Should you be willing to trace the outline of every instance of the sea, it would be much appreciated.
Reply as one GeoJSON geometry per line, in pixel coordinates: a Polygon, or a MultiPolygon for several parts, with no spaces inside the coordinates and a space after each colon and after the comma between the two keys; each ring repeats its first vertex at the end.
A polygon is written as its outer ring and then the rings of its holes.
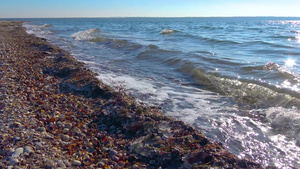
{"type": "Polygon", "coordinates": [[[24,25],[28,33],[47,39],[51,43],[71,53],[76,59],[85,63],[88,68],[98,73],[97,77],[105,83],[117,89],[124,89],[126,93],[135,97],[137,101],[150,106],[157,106],[167,116],[181,120],[193,126],[202,132],[213,141],[220,142],[229,150],[241,158],[249,158],[265,166],[275,166],[279,168],[300,168],[300,22],[300,18],[282,17],[236,17],[162,18],[68,18],[36,19],[17,19],[27,21],[24,25]]]}

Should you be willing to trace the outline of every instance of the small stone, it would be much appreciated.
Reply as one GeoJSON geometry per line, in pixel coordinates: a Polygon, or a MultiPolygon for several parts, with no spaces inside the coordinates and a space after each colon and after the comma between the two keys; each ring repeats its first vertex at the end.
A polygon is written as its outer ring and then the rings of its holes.
{"type": "Polygon", "coordinates": [[[104,167],[105,165],[105,163],[104,163],[101,161],[97,163],[97,167],[104,167]]]}
{"type": "Polygon", "coordinates": [[[70,130],[68,128],[64,128],[63,131],[63,133],[66,133],[70,130]]]}
{"type": "Polygon", "coordinates": [[[57,128],[64,128],[64,124],[60,121],[59,120],[56,124],[57,128]]]}
{"type": "Polygon", "coordinates": [[[66,168],[66,166],[64,162],[62,160],[58,160],[57,167],[66,168]]]}
{"type": "Polygon", "coordinates": [[[63,141],[69,141],[69,138],[71,138],[67,135],[63,135],[62,138],[63,141]]]}
{"type": "Polygon", "coordinates": [[[29,154],[34,152],[33,148],[29,146],[26,146],[24,150],[24,152],[29,153],[29,154]]]}
{"type": "Polygon", "coordinates": [[[14,138],[13,136],[13,141],[21,141],[21,138],[17,136],[15,136],[14,138]]]}
{"type": "Polygon", "coordinates": [[[9,163],[8,166],[13,166],[18,164],[19,162],[19,160],[18,159],[12,158],[9,163]]]}
{"type": "Polygon", "coordinates": [[[18,157],[24,152],[24,148],[20,147],[21,148],[17,148],[13,154],[12,156],[14,157],[18,157]]]}
{"type": "Polygon", "coordinates": [[[103,152],[108,152],[110,150],[108,148],[104,147],[102,149],[103,152]]]}
{"type": "Polygon", "coordinates": [[[5,153],[10,156],[11,155],[15,152],[15,149],[11,148],[5,153]]]}
{"type": "Polygon", "coordinates": [[[69,128],[68,129],[72,128],[72,123],[67,123],[65,126],[65,128],[69,128]]]}
{"type": "Polygon", "coordinates": [[[45,134],[44,138],[47,139],[53,139],[53,137],[51,135],[47,134],[45,134]]]}
{"type": "Polygon", "coordinates": [[[119,161],[118,163],[119,167],[124,167],[125,163],[124,161],[119,161]]]}
{"type": "Polygon", "coordinates": [[[77,160],[74,160],[72,163],[73,166],[81,166],[81,162],[77,160]]]}
{"type": "Polygon", "coordinates": [[[114,161],[117,161],[118,163],[119,159],[117,156],[113,155],[112,157],[111,155],[111,159],[114,161]]]}
{"type": "Polygon", "coordinates": [[[23,125],[22,124],[18,122],[14,122],[14,123],[10,125],[10,128],[19,128],[23,125]]]}
{"type": "Polygon", "coordinates": [[[132,167],[132,169],[139,169],[139,166],[136,164],[135,163],[132,167]]]}
{"type": "Polygon", "coordinates": [[[113,124],[111,127],[110,125],[110,130],[115,130],[116,128],[113,124]]]}
{"type": "Polygon", "coordinates": [[[154,165],[155,164],[155,160],[151,160],[149,163],[150,165],[154,165]]]}
{"type": "Polygon", "coordinates": [[[35,148],[38,149],[42,149],[43,147],[42,142],[36,142],[35,144],[35,148]]]}
{"type": "Polygon", "coordinates": [[[61,120],[65,119],[65,114],[60,114],[59,117],[60,121],[61,120]]]}
{"type": "Polygon", "coordinates": [[[47,131],[46,130],[45,127],[40,127],[36,129],[36,131],[43,132],[47,131]]]}
{"type": "Polygon", "coordinates": [[[71,164],[68,160],[64,160],[64,164],[68,167],[72,166],[71,165],[71,164]]]}
{"type": "Polygon", "coordinates": [[[46,168],[51,168],[55,167],[55,164],[53,160],[47,159],[45,163],[46,163],[46,168]]]}
{"type": "Polygon", "coordinates": [[[109,154],[109,155],[113,156],[117,154],[118,152],[114,150],[111,150],[109,154]]]}

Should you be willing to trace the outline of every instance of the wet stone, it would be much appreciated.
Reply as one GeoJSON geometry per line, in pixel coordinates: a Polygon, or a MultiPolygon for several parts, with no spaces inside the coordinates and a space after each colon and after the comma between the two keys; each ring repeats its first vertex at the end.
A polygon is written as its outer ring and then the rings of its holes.
{"type": "Polygon", "coordinates": [[[104,167],[105,165],[105,163],[104,163],[101,161],[97,163],[97,167],[104,167]]]}
{"type": "Polygon", "coordinates": [[[65,163],[61,160],[60,159],[57,163],[57,167],[66,168],[66,167],[65,163]]]}
{"type": "Polygon", "coordinates": [[[18,157],[24,152],[24,148],[20,147],[21,148],[17,148],[13,154],[12,156],[14,157],[18,157]]]}
{"type": "Polygon", "coordinates": [[[35,148],[38,149],[42,149],[43,147],[42,143],[40,142],[36,142],[35,144],[35,148]]]}
{"type": "Polygon", "coordinates": [[[29,154],[34,152],[33,148],[29,146],[26,146],[24,150],[24,152],[29,153],[29,154]]]}
{"type": "Polygon", "coordinates": [[[67,135],[63,135],[62,138],[63,141],[69,141],[69,138],[71,138],[67,135]]]}
{"type": "Polygon", "coordinates": [[[15,136],[14,138],[13,136],[13,141],[21,141],[21,138],[17,136],[15,136]]]}
{"type": "Polygon", "coordinates": [[[64,164],[68,167],[72,166],[71,165],[71,164],[68,160],[64,160],[64,164]]]}
{"type": "Polygon", "coordinates": [[[116,155],[118,152],[114,150],[111,150],[109,154],[112,156],[116,155]]]}
{"type": "Polygon", "coordinates": [[[19,162],[19,160],[14,158],[12,158],[9,162],[8,166],[13,166],[18,164],[19,162]]]}
{"type": "Polygon", "coordinates": [[[10,128],[19,128],[23,125],[22,124],[18,122],[14,122],[14,123],[10,125],[10,128]]]}
{"type": "Polygon", "coordinates": [[[58,128],[64,128],[64,124],[60,121],[59,121],[56,123],[57,127],[58,128]]]}
{"type": "Polygon", "coordinates": [[[64,128],[63,131],[63,133],[66,133],[70,130],[68,128],[64,128]]]}
{"type": "Polygon", "coordinates": [[[10,156],[11,155],[15,152],[15,149],[11,148],[5,153],[10,156]]]}
{"type": "Polygon", "coordinates": [[[65,126],[65,128],[69,128],[68,129],[72,128],[72,124],[71,123],[67,123],[65,126]]]}
{"type": "Polygon", "coordinates": [[[72,163],[73,166],[81,166],[81,162],[77,160],[74,160],[72,163]]]}
{"type": "Polygon", "coordinates": [[[46,168],[51,168],[55,167],[55,164],[53,160],[47,159],[45,163],[46,164],[46,168]]]}
{"type": "Polygon", "coordinates": [[[45,132],[46,131],[45,127],[40,127],[36,129],[36,131],[41,132],[45,132]]]}

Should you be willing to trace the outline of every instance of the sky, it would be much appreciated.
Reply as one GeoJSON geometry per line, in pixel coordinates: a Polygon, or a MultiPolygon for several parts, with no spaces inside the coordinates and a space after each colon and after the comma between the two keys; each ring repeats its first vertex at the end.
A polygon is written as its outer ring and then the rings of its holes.
{"type": "Polygon", "coordinates": [[[300,0],[0,0],[0,18],[35,18],[80,17],[191,17],[228,16],[289,16],[300,17],[300,0]]]}

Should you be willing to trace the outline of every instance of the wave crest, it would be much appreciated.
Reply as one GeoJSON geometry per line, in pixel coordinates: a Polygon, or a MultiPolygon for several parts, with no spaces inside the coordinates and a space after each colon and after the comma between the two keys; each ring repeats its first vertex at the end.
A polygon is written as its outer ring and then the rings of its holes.
{"type": "Polygon", "coordinates": [[[179,31],[175,30],[169,29],[164,29],[159,33],[162,34],[172,34],[179,31]]]}
{"type": "Polygon", "coordinates": [[[75,38],[75,40],[91,40],[97,37],[97,34],[100,30],[97,28],[92,28],[94,29],[90,29],[82,31],[77,32],[71,35],[71,37],[75,38]]]}
{"type": "Polygon", "coordinates": [[[52,27],[52,25],[50,24],[44,24],[43,27],[47,28],[48,27],[52,27]]]}

